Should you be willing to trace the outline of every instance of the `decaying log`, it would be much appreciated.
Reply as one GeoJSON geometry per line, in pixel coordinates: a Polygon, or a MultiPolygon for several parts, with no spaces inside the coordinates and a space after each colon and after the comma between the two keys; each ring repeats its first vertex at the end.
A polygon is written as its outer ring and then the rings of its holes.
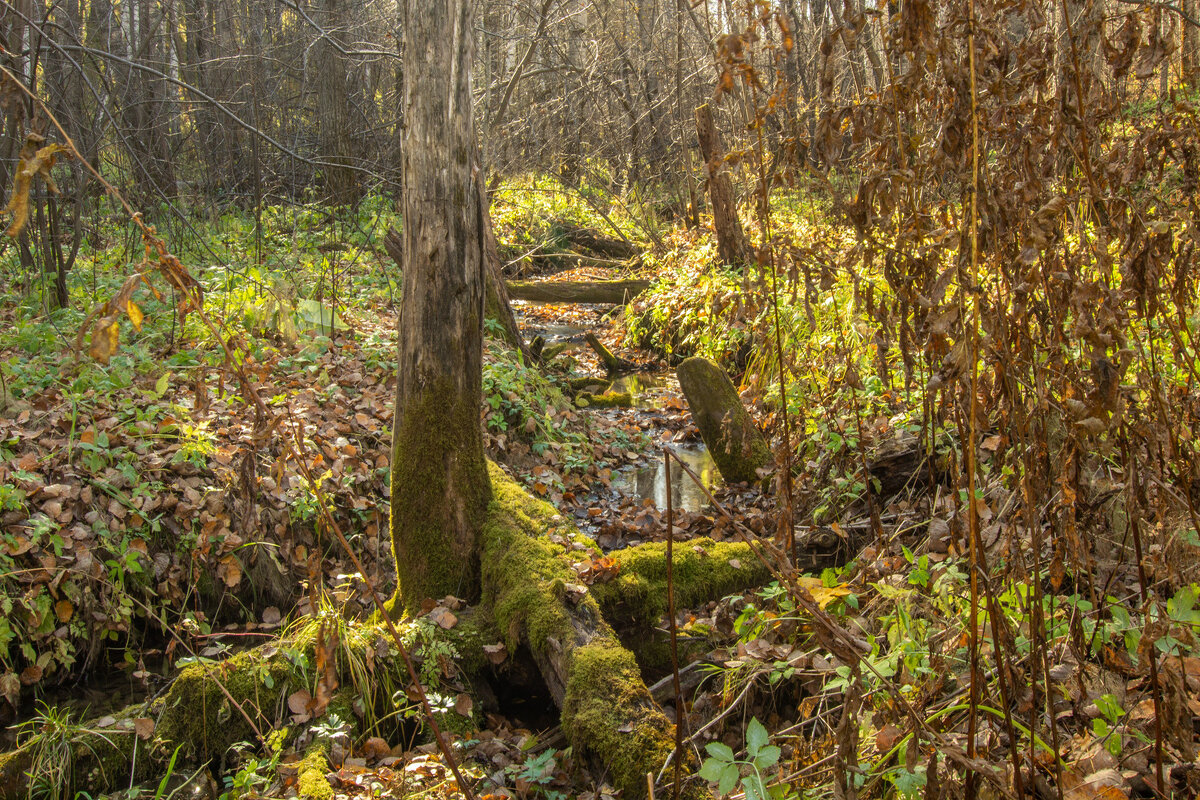
{"type": "Polygon", "coordinates": [[[580,282],[546,281],[507,281],[508,294],[512,299],[543,303],[577,303],[624,304],[637,295],[649,288],[650,282],[646,280],[628,280],[624,281],[580,282]]]}
{"type": "MultiPolygon", "coordinates": [[[[665,552],[661,543],[632,548],[616,556],[622,568],[613,583],[584,586],[572,568],[571,550],[552,542],[581,537],[551,505],[533,497],[494,464],[488,464],[493,497],[481,537],[482,610],[479,617],[463,611],[452,634],[465,673],[483,669],[482,645],[502,636],[510,652],[527,647],[562,715],[562,731],[579,752],[594,756],[625,798],[646,797],[646,772],[657,772],[673,749],[673,728],[644,682],[635,655],[622,644],[605,617],[607,613],[631,626],[655,625],[665,609],[665,552]]],[[[177,768],[218,760],[232,743],[274,730],[283,725],[290,692],[312,684],[296,673],[283,647],[274,646],[243,652],[219,664],[198,663],[185,667],[163,695],[116,713],[107,725],[86,725],[71,743],[75,785],[97,793],[127,784],[131,778],[142,780],[160,775],[180,744],[177,768]]],[[[675,588],[681,603],[687,605],[761,583],[768,576],[747,545],[698,539],[676,550],[675,588]]],[[[26,798],[37,752],[31,745],[0,755],[0,800],[26,798]]],[[[354,722],[355,690],[349,685],[335,694],[328,707],[354,722]]],[[[396,686],[407,682],[399,658],[392,653],[376,663],[376,678],[385,669],[396,686]]],[[[693,783],[680,794],[686,799],[704,797],[701,787],[693,783]]],[[[320,779],[322,759],[314,758],[313,773],[320,779]]],[[[312,659],[313,645],[294,642],[312,659]]],[[[692,670],[685,670],[684,685],[690,689],[692,670]]],[[[689,754],[685,763],[689,771],[697,765],[689,754]]]]}
{"type": "Polygon", "coordinates": [[[564,226],[564,237],[577,249],[585,250],[612,259],[627,260],[638,255],[643,251],[638,246],[626,240],[615,239],[601,236],[597,231],[579,226],[569,224],[564,226]]]}
{"type": "MultiPolygon", "coordinates": [[[[494,464],[490,465],[493,499],[482,537],[483,602],[490,610],[510,652],[523,645],[532,653],[550,693],[562,711],[562,726],[569,740],[580,751],[591,754],[607,767],[613,783],[628,798],[646,796],[646,772],[657,772],[673,749],[673,728],[648,691],[633,653],[623,646],[603,616],[594,594],[577,580],[563,547],[550,542],[546,534],[553,531],[565,537],[574,533],[553,506],[535,499],[494,464]]],[[[701,797],[697,788],[680,796],[701,797]]],[[[689,770],[696,765],[688,755],[689,770]]]]}
{"type": "Polygon", "coordinates": [[[585,335],[585,340],[591,349],[595,351],[606,371],[610,376],[625,373],[638,371],[639,367],[634,363],[616,356],[603,344],[593,332],[589,331],[585,335]]]}

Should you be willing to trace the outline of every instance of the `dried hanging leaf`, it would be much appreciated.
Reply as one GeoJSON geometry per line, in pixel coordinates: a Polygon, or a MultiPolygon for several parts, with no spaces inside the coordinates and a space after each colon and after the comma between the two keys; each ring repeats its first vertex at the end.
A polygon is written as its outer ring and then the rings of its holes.
{"type": "Polygon", "coordinates": [[[53,180],[50,172],[60,153],[69,153],[68,149],[56,143],[38,147],[46,139],[38,134],[30,132],[20,154],[11,197],[3,212],[12,214],[13,218],[6,232],[9,237],[16,238],[29,220],[29,196],[34,178],[40,175],[50,192],[57,194],[58,190],[53,180]]]}
{"type": "Polygon", "coordinates": [[[107,365],[111,357],[117,350],[119,346],[119,327],[117,321],[108,316],[98,321],[93,331],[91,345],[89,349],[89,355],[101,363],[107,365]]]}

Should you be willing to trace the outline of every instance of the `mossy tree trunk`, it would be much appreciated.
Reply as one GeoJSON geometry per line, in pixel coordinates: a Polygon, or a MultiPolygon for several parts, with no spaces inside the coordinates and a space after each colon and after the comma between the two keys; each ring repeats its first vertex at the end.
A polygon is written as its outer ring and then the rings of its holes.
{"type": "Polygon", "coordinates": [[[480,423],[485,266],[481,198],[473,165],[475,150],[470,77],[474,40],[471,0],[405,0],[405,122],[403,146],[404,282],[399,337],[396,425],[393,439],[391,533],[397,568],[399,602],[412,611],[426,598],[453,594],[471,600],[479,595],[479,560],[476,541],[491,497],[480,423]]]}

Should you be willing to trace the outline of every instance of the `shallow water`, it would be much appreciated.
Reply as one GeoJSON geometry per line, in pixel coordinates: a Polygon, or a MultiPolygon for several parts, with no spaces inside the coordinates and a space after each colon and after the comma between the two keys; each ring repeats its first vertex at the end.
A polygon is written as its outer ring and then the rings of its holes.
{"type": "Polygon", "coordinates": [[[667,387],[663,374],[649,373],[636,373],[623,376],[613,381],[609,391],[615,393],[628,393],[632,395],[634,407],[641,409],[656,409],[662,407],[662,390],[667,387]]]}
{"type": "MultiPolygon", "coordinates": [[[[661,510],[665,510],[668,490],[663,460],[661,456],[645,466],[621,470],[613,474],[612,488],[625,495],[650,500],[661,510]]],[[[670,489],[673,507],[678,510],[698,511],[708,503],[708,497],[695,481],[672,460],[670,489]]],[[[721,479],[709,452],[703,445],[673,448],[674,452],[701,480],[705,488],[710,490],[721,483],[721,479]]]]}

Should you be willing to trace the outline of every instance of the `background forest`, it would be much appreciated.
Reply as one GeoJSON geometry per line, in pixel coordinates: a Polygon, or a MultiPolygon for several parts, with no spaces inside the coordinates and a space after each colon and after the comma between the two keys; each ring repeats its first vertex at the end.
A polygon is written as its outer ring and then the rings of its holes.
{"type": "Polygon", "coordinates": [[[480,421],[494,498],[480,538],[481,596],[408,599],[396,609],[389,494],[403,269],[405,100],[419,26],[404,29],[406,3],[309,0],[21,0],[0,3],[0,181],[6,200],[0,274],[0,797],[449,797],[1042,798],[1200,796],[1200,459],[1197,263],[1200,150],[1200,4],[1195,0],[477,0],[469,45],[488,296],[480,421]],[[765,442],[744,471],[716,459],[701,405],[718,396],[765,442]],[[699,357],[729,376],[694,389],[687,376],[699,357]]]}

